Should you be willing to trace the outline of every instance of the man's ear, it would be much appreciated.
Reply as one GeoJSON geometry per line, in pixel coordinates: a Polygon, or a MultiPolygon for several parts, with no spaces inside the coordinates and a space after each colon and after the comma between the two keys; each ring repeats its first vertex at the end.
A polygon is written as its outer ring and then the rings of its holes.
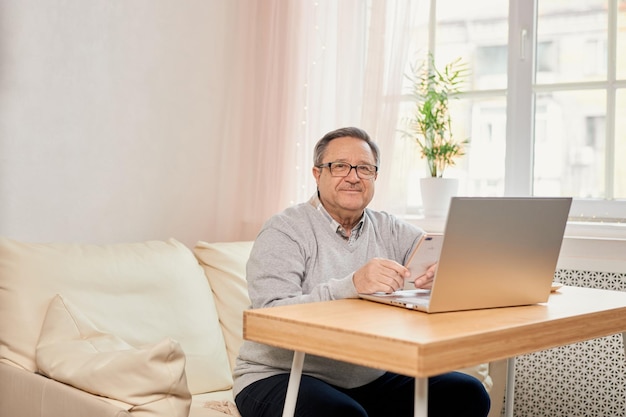
{"type": "Polygon", "coordinates": [[[321,173],[321,169],[315,166],[312,169],[312,173],[315,179],[317,185],[319,185],[319,180],[321,173]]]}

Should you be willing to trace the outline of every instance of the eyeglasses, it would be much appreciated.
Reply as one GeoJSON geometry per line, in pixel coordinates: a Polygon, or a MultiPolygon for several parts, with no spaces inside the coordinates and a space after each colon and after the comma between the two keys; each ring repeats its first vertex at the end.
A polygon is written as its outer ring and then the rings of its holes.
{"type": "Polygon", "coordinates": [[[328,162],[330,163],[321,164],[316,167],[321,168],[328,167],[330,172],[333,177],[347,177],[350,173],[352,169],[355,169],[357,176],[361,179],[371,179],[375,177],[377,173],[378,167],[374,165],[367,164],[353,165],[343,162],[328,162]]]}

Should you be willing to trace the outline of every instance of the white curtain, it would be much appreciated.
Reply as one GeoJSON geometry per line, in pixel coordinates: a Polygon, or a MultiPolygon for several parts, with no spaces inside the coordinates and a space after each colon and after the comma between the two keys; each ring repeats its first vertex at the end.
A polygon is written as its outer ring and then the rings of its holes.
{"type": "Polygon", "coordinates": [[[325,132],[348,125],[363,127],[381,146],[382,162],[373,207],[401,212],[406,204],[401,181],[408,168],[405,152],[398,152],[396,128],[398,120],[397,97],[402,94],[402,83],[409,55],[410,29],[422,12],[424,0],[304,0],[294,1],[272,0],[238,0],[233,2],[233,28],[226,41],[233,47],[226,50],[223,63],[232,67],[226,80],[230,93],[224,101],[223,136],[220,145],[219,189],[215,203],[217,215],[213,229],[216,240],[253,239],[264,221],[273,214],[289,206],[306,200],[316,190],[311,172],[314,144],[325,132]]]}
{"type": "Polygon", "coordinates": [[[428,21],[428,0],[372,0],[372,15],[367,46],[368,56],[365,72],[362,119],[361,126],[366,129],[377,142],[381,150],[382,160],[374,198],[371,207],[388,211],[400,215],[405,214],[407,205],[407,187],[412,186],[408,179],[410,170],[415,167],[415,161],[419,159],[416,155],[416,146],[398,134],[399,97],[406,92],[403,88],[408,60],[414,57],[414,32],[418,21],[428,21]]]}

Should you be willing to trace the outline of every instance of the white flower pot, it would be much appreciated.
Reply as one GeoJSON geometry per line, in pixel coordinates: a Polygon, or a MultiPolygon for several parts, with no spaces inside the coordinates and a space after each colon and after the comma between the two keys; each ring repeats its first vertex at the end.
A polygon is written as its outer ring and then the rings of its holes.
{"type": "Polygon", "coordinates": [[[424,212],[424,216],[428,218],[433,217],[446,217],[448,212],[451,197],[457,195],[459,180],[454,178],[426,177],[428,178],[421,178],[420,182],[422,201],[424,212]]]}

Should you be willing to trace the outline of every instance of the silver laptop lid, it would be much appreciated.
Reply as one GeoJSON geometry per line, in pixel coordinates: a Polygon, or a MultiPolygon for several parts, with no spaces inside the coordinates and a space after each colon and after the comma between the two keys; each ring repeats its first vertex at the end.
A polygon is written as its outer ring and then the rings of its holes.
{"type": "Polygon", "coordinates": [[[488,198],[484,197],[452,197],[444,234],[444,242],[430,302],[429,311],[446,311],[531,304],[547,301],[554,276],[572,198],[511,197],[488,198]]]}

